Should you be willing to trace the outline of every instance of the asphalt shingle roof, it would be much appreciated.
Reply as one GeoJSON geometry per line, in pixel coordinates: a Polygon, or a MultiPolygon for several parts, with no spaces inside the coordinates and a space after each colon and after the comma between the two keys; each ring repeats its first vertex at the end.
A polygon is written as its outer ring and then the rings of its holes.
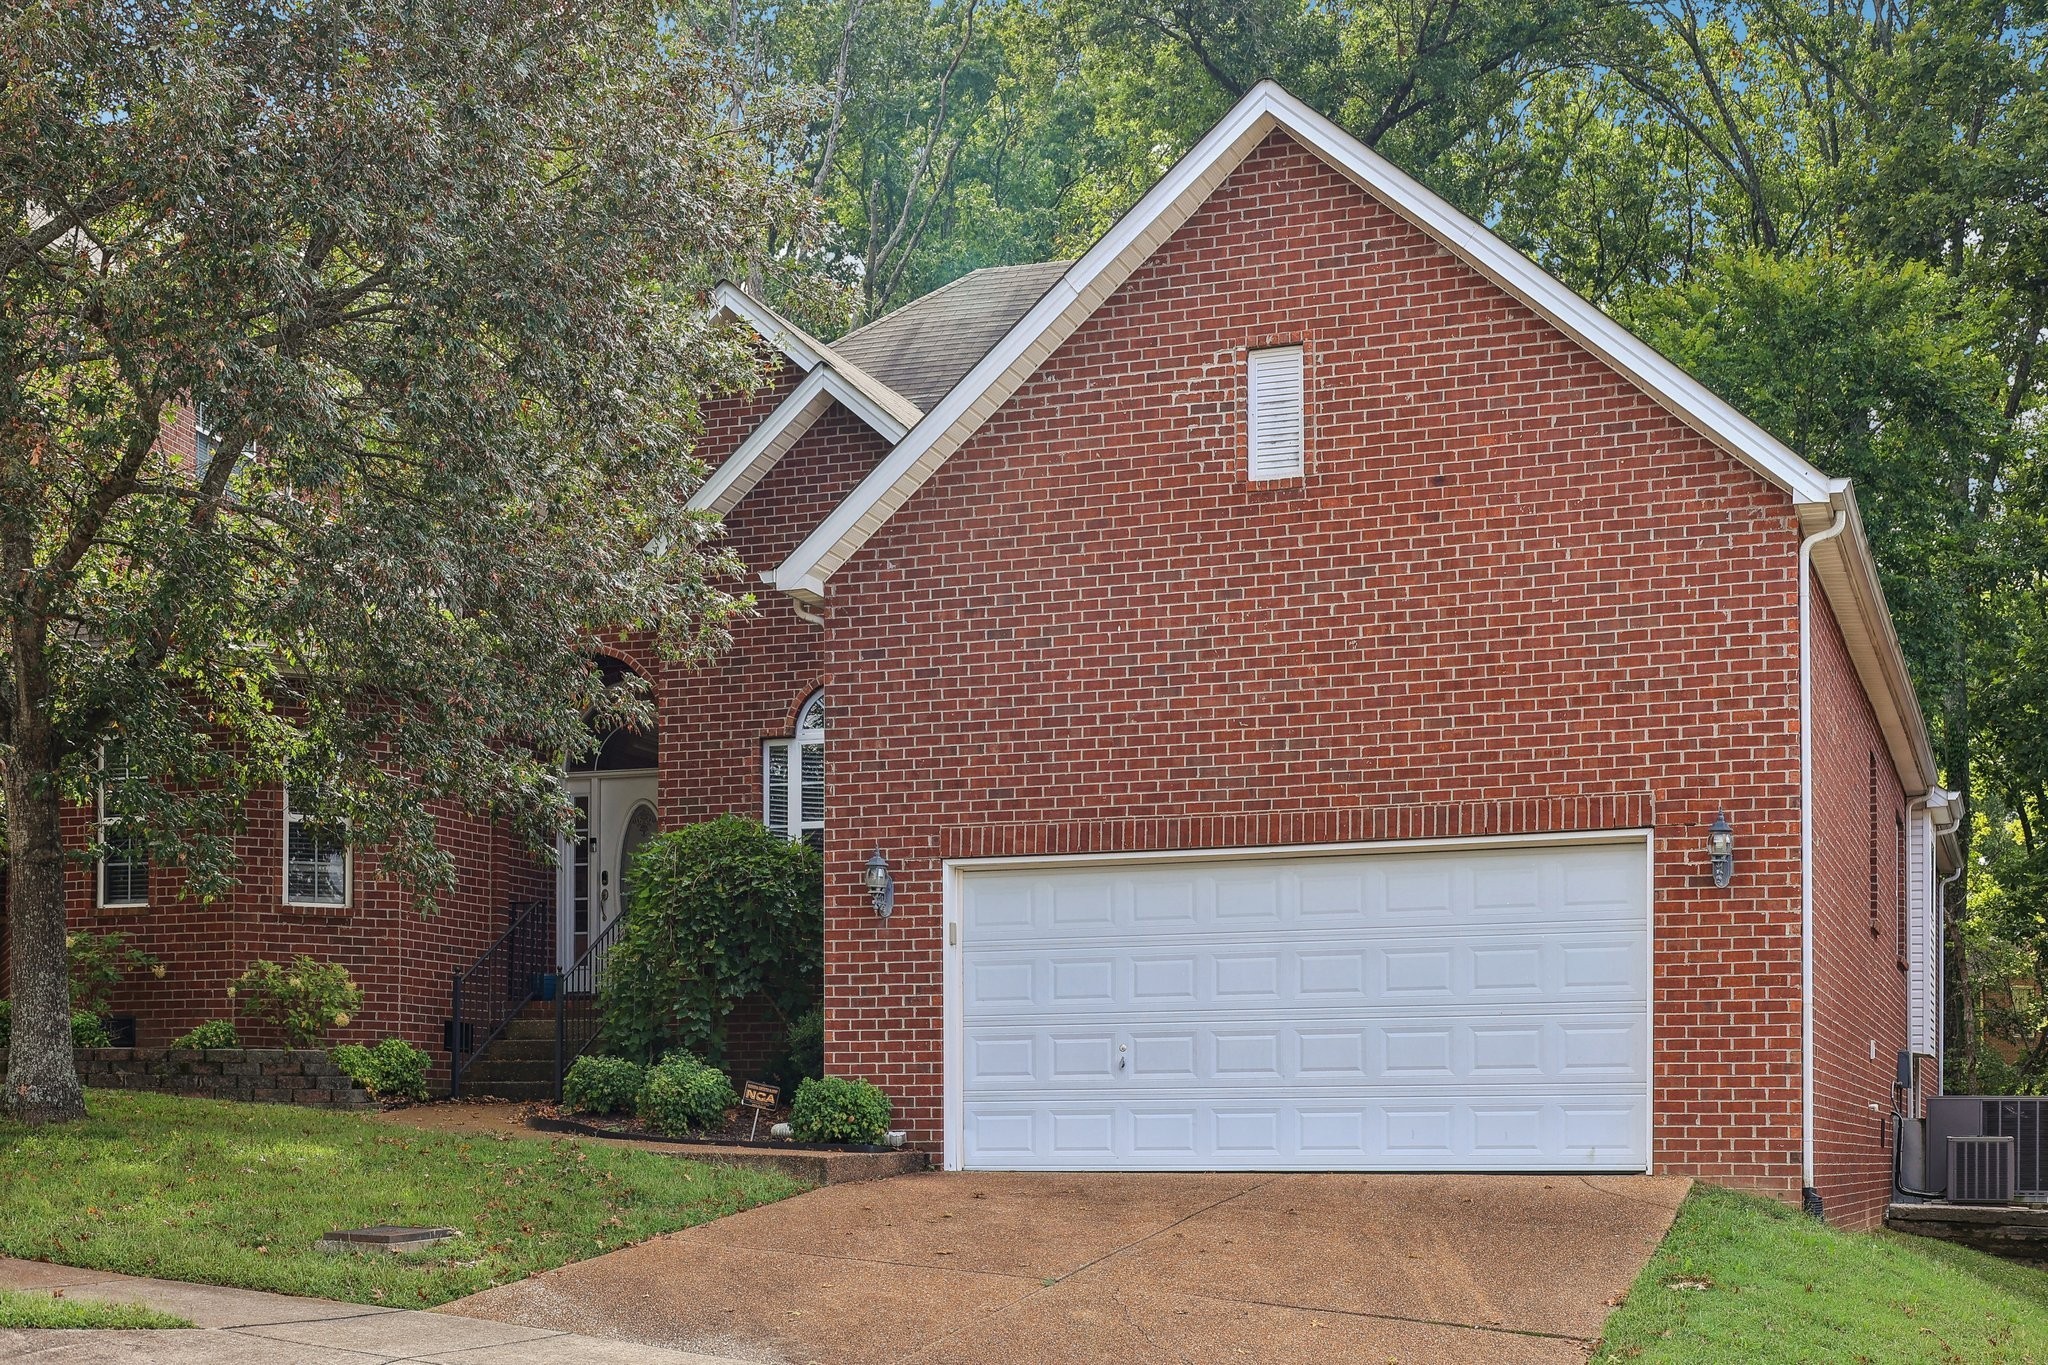
{"type": "Polygon", "coordinates": [[[1054,261],[979,269],[910,302],[832,343],[831,348],[926,412],[980,360],[1067,270],[1070,262],[1054,261]]]}

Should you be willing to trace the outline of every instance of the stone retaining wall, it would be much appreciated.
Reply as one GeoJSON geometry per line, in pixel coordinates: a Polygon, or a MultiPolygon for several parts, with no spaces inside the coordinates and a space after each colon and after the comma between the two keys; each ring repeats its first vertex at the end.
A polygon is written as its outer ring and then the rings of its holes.
{"type": "Polygon", "coordinates": [[[151,1091],[197,1097],[250,1102],[290,1103],[332,1109],[367,1108],[373,1103],[365,1091],[337,1068],[326,1051],[290,1049],[153,1049],[97,1048],[77,1050],[76,1061],[81,1084],[89,1087],[151,1091]]]}

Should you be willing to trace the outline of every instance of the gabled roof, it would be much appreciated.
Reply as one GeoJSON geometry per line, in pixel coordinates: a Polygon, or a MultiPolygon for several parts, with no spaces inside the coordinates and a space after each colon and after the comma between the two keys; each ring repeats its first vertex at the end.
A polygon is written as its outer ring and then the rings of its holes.
{"type": "Polygon", "coordinates": [[[807,375],[694,494],[688,504],[691,510],[730,511],[836,400],[892,445],[920,421],[923,409],[862,367],[777,314],[773,309],[730,283],[721,283],[713,293],[714,310],[743,321],[807,375]]]}
{"type": "Polygon", "coordinates": [[[1820,544],[1814,559],[1902,778],[1915,792],[1935,785],[1931,745],[1877,581],[1847,480],[1830,479],[1682,370],[1505,242],[1271,81],[1258,84],[1092,247],[1064,271],[943,396],[926,402],[922,420],[765,580],[799,601],[822,602],[830,578],[1129,276],[1179,229],[1253,150],[1275,131],[1284,132],[1626,377],[1667,410],[1792,498],[1804,521],[1830,525],[1835,511],[1847,509],[1851,533],[1820,544]]]}
{"type": "Polygon", "coordinates": [[[1070,262],[1054,261],[977,269],[840,338],[830,347],[835,355],[849,359],[923,409],[929,409],[964,376],[1067,271],[1070,262]]]}

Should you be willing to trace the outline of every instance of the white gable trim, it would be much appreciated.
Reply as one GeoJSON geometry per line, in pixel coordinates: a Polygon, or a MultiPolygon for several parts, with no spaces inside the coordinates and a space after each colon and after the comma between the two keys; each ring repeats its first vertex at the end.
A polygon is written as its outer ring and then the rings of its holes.
{"type": "Polygon", "coordinates": [[[720,466],[689,500],[689,510],[729,513],[834,402],[840,403],[891,445],[901,441],[916,418],[908,420],[877,403],[823,359],[720,466]]]}
{"type": "Polygon", "coordinates": [[[779,350],[802,371],[811,371],[822,361],[820,343],[784,319],[771,308],[729,282],[719,284],[712,293],[713,313],[722,313],[746,322],[762,339],[779,350]]]}
{"type": "Polygon", "coordinates": [[[1640,386],[1654,399],[1802,504],[1828,501],[1830,481],[1755,424],[1517,251],[1269,80],[1256,86],[1099,240],[774,572],[775,586],[800,598],[821,599],[830,577],[1150,254],[1166,241],[1271,131],[1283,130],[1640,386]]]}

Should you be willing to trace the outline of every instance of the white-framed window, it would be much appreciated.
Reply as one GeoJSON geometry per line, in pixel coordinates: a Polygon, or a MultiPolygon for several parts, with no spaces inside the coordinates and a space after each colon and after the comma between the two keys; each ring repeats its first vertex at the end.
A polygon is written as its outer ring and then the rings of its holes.
{"type": "Polygon", "coordinates": [[[96,880],[97,905],[102,908],[127,908],[147,906],[150,866],[147,849],[140,837],[123,830],[122,817],[108,815],[107,794],[111,786],[133,780],[123,741],[115,740],[104,745],[100,754],[100,774],[97,786],[97,817],[103,852],[98,864],[96,880]]]}
{"type": "Polygon", "coordinates": [[[352,863],[345,823],[338,826],[322,821],[312,812],[316,804],[312,791],[286,785],[284,803],[284,901],[288,906],[345,907],[349,904],[352,863]]]}
{"type": "Polygon", "coordinates": [[[204,405],[194,405],[194,452],[195,480],[203,482],[219,445],[218,436],[208,417],[204,405]]]}
{"type": "Polygon", "coordinates": [[[1248,477],[1253,480],[1274,480],[1305,475],[1304,354],[1301,345],[1253,349],[1249,354],[1247,376],[1248,477]]]}
{"type": "Polygon", "coordinates": [[[822,851],[824,824],[824,752],[826,717],[823,691],[812,693],[799,710],[796,732],[791,738],[767,740],[764,744],[764,823],[772,830],[792,840],[803,839],[822,851]]]}

